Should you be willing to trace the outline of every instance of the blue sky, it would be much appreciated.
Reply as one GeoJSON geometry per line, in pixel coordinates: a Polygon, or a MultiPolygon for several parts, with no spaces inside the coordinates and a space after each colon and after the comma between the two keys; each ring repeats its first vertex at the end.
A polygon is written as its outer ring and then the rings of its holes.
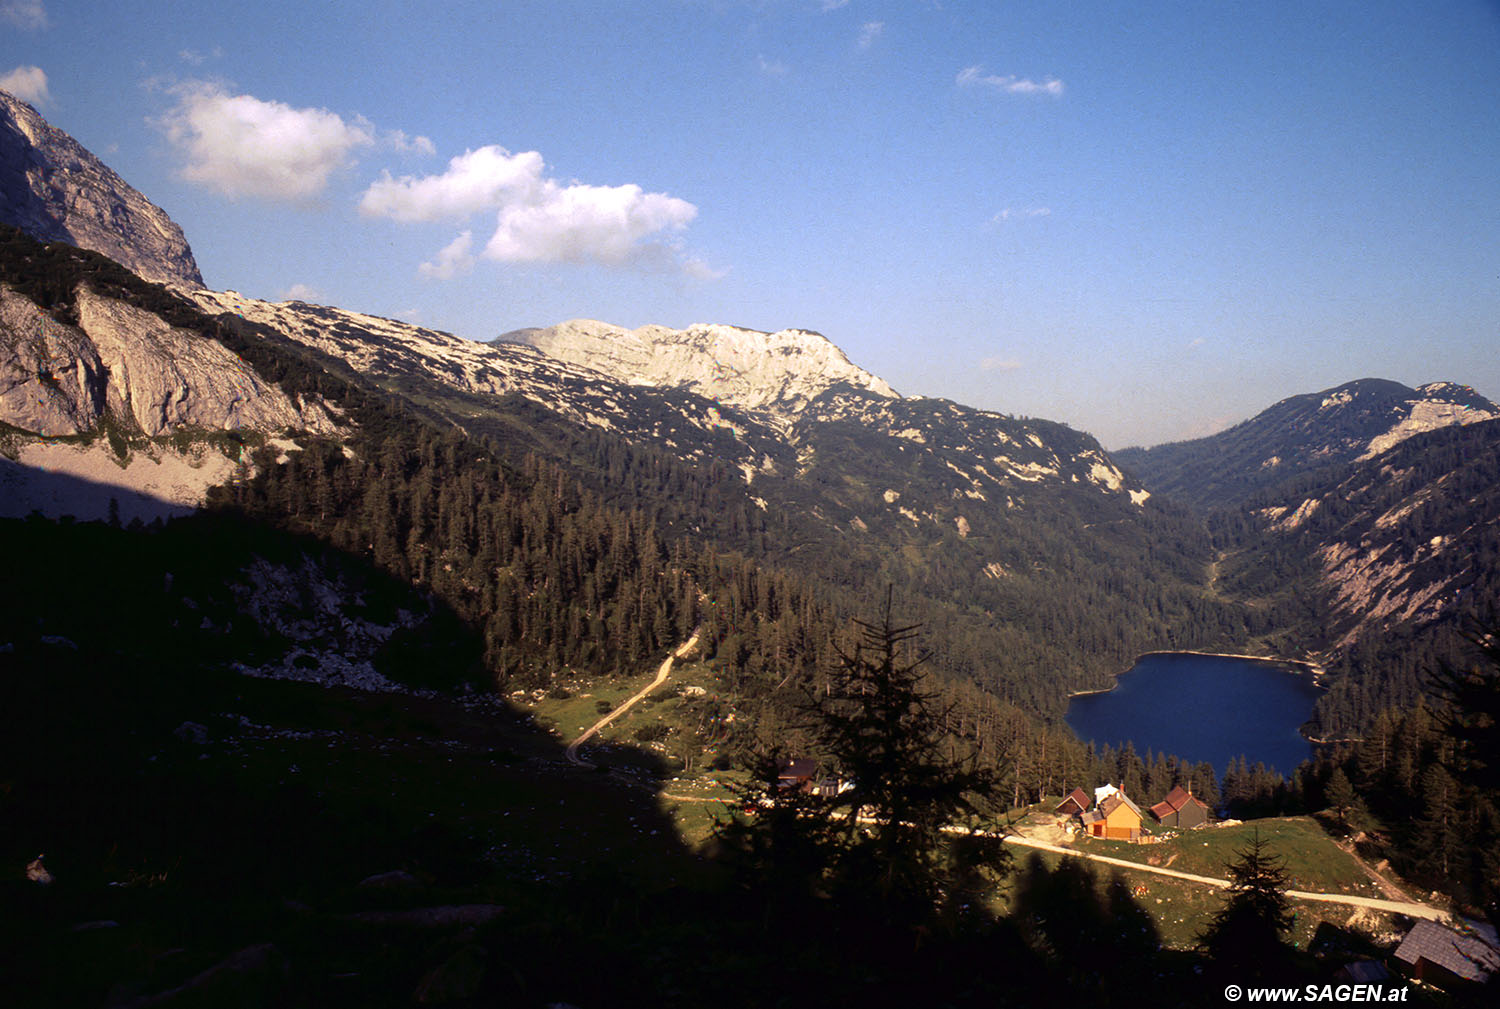
{"type": "Polygon", "coordinates": [[[0,80],[109,163],[183,225],[208,284],[274,300],[293,295],[487,339],[511,329],[588,316],[627,326],[705,322],[817,329],[901,391],[1070,423],[1115,448],[1208,434],[1286,397],[1361,377],[1458,381],[1500,398],[1500,6],[1492,0],[1444,3],[1014,3],[905,0],[661,0],[657,2],[453,2],[414,14],[407,3],[0,0],[0,80]]]}

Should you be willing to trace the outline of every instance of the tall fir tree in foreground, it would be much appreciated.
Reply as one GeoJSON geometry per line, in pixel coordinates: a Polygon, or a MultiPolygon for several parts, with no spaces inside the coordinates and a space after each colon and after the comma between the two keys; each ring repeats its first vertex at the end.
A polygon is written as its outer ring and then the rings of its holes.
{"type": "Polygon", "coordinates": [[[1237,859],[1226,866],[1229,883],[1224,905],[1199,937],[1200,948],[1209,956],[1216,975],[1235,981],[1284,977],[1291,967],[1290,950],[1283,941],[1283,936],[1291,927],[1293,919],[1286,893],[1287,877],[1283,858],[1273,853],[1268,842],[1261,839],[1257,830],[1246,847],[1237,852],[1237,859]]]}
{"type": "Polygon", "coordinates": [[[927,658],[913,648],[921,625],[898,625],[893,621],[889,591],[879,623],[856,620],[857,636],[852,649],[837,649],[838,663],[825,692],[814,702],[821,746],[850,786],[832,800],[832,813],[842,822],[845,844],[835,868],[835,885],[846,892],[869,895],[888,917],[919,920],[945,904],[951,905],[1008,866],[1008,856],[998,838],[984,837],[971,828],[996,791],[997,781],[972,758],[951,752],[946,712],[940,709],[921,669],[927,658]]]}
{"type": "Polygon", "coordinates": [[[959,753],[947,709],[941,708],[922,670],[926,656],[911,652],[920,625],[897,625],[891,617],[889,596],[878,623],[855,620],[856,636],[850,648],[836,647],[837,664],[802,710],[800,722],[824,766],[844,783],[837,796],[809,795],[777,780],[787,754],[775,748],[757,767],[754,782],[737,790],[741,810],[715,830],[723,853],[746,885],[756,890],[768,905],[794,903],[811,895],[834,896],[845,906],[864,906],[871,920],[894,926],[928,926],[943,918],[951,924],[981,912],[982,899],[1009,868],[1009,856],[1000,837],[977,830],[977,819],[994,798],[997,780],[971,753],[959,753]]]}

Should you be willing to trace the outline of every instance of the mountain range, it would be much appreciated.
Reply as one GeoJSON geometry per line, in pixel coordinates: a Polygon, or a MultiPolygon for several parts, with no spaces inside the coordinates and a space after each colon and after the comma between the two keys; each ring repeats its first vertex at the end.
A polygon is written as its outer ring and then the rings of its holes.
{"type": "MultiPolygon", "coordinates": [[[[1212,959],[1187,949],[1209,912],[1152,877],[1153,902],[1067,858],[1055,869],[1035,855],[1009,876],[1010,912],[993,910],[1006,847],[979,833],[906,862],[844,850],[813,798],[777,785],[783,757],[830,758],[814,716],[852,667],[886,711],[867,748],[904,796],[965,784],[989,830],[1029,803],[1109,780],[1144,798],[1186,784],[1236,818],[1340,807],[1407,879],[1471,902],[1493,892],[1493,805],[1451,757],[1494,726],[1453,727],[1422,706],[1441,670],[1471,662],[1470,635],[1494,624],[1500,588],[1500,408],[1466,386],[1362,380],[1287,400],[1210,439],[1113,453],[1067,425],[900,394],[815,331],[708,325],[626,328],[580,319],[478,341],[339,307],[261,300],[204,287],[180,228],[94,156],[0,91],[0,553],[0,860],[14,869],[0,880],[0,1001],[52,1005],[604,1005],[646,991],[660,1005],[992,1005],[1143,990],[1219,995],[1212,959]],[[1270,770],[1083,743],[1062,722],[1070,693],[1104,688],[1141,653],[1165,648],[1308,659],[1326,688],[1304,732],[1330,742],[1287,780],[1270,770]],[[643,697],[581,770],[564,743],[627,698],[671,656],[674,682],[643,697]],[[881,898],[892,864],[919,865],[941,884],[917,903],[881,898]],[[861,650],[901,639],[887,669],[861,650]]],[[[1334,921],[1304,903],[1299,935],[1334,951],[1300,956],[1308,979],[1367,947],[1368,907],[1334,921]]],[[[1323,852],[1334,844],[1301,818],[1272,822],[1323,852]]],[[[1496,706],[1478,678],[1463,685],[1479,713],[1496,706]]]]}
{"type": "Polygon", "coordinates": [[[1449,657],[1454,630],[1496,599],[1486,568],[1500,506],[1484,484],[1496,471],[1500,408],[1466,386],[1439,381],[1414,389],[1374,378],[1284,400],[1242,424],[1206,439],[1108,454],[1093,437],[1063,425],[899,394],[813,330],[758,331],[717,324],[626,329],[587,319],[507,333],[487,343],[326,305],[263,301],[204,287],[181,231],[166,215],[24,103],[0,92],[0,217],[10,227],[0,284],[0,420],[4,425],[3,512],[105,517],[111,500],[123,520],[183,514],[219,488],[328,443],[357,454],[366,422],[324,390],[342,382],[408,419],[480,441],[509,465],[542,459],[612,506],[646,513],[663,541],[700,543],[846,591],[893,583],[931,630],[941,672],[1052,719],[1071,690],[1097,686],[1150,647],[1270,650],[1323,660],[1335,685],[1317,718],[1324,733],[1353,732],[1385,704],[1409,701],[1421,688],[1415,666],[1449,657]],[[651,459],[655,486],[620,482],[618,458],[651,459]],[[322,377],[288,384],[287,369],[322,377]]]}

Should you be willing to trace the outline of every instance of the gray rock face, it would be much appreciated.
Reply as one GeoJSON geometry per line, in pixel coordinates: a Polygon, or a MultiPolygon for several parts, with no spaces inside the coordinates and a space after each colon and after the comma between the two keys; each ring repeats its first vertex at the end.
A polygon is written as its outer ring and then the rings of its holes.
{"type": "Polygon", "coordinates": [[[79,327],[61,324],[20,294],[0,286],[0,421],[45,438],[84,433],[95,429],[106,412],[154,438],[186,426],[210,430],[253,429],[269,433],[288,428],[332,432],[337,425],[321,406],[293,402],[278,387],[268,384],[223,345],[195,333],[173,327],[151,313],[81,288],[77,296],[79,327]]]}
{"type": "Polygon", "coordinates": [[[0,89],[0,219],[45,242],[60,241],[104,254],[147,280],[194,290],[205,285],[181,228],[162,211],[71,137],[47,123],[31,106],[0,89]]]}
{"type": "Polygon", "coordinates": [[[58,324],[27,299],[0,286],[0,419],[15,427],[48,437],[76,434],[92,429],[105,409],[107,377],[96,347],[83,333],[73,327],[58,324]]]}

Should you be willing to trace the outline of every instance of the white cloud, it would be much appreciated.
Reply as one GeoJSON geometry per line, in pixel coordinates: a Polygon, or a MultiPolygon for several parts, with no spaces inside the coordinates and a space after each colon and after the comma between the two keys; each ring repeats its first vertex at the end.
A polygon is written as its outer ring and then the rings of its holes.
{"type": "Polygon", "coordinates": [[[452,158],[445,173],[417,178],[408,175],[394,180],[387,171],[365,191],[360,202],[360,212],[368,216],[383,216],[407,222],[465,218],[479,211],[498,208],[509,203],[533,199],[543,183],[542,175],[544,167],[542,156],[534,151],[512,155],[502,147],[489,145],[452,158]]]}
{"type": "Polygon", "coordinates": [[[1008,207],[996,213],[991,219],[992,223],[999,224],[1014,220],[1021,220],[1049,216],[1052,211],[1047,207],[1035,207],[1013,208],[1008,207]]]}
{"type": "Polygon", "coordinates": [[[417,154],[423,156],[436,156],[436,147],[431,140],[425,136],[410,137],[402,130],[390,130],[384,134],[383,141],[389,146],[402,153],[409,154],[417,154]]]}
{"type": "Polygon", "coordinates": [[[16,97],[33,105],[40,105],[50,102],[47,77],[44,71],[34,66],[22,65],[0,77],[0,88],[9,92],[16,97]]]}
{"type": "Polygon", "coordinates": [[[48,27],[50,22],[42,0],[3,0],[0,4],[0,19],[25,30],[38,30],[48,27]]]}
{"type": "Polygon", "coordinates": [[[984,371],[995,371],[1008,372],[1022,369],[1022,363],[1014,359],[1004,358],[997,356],[985,357],[979,361],[979,368],[984,371]]]}
{"type": "Polygon", "coordinates": [[[471,253],[472,243],[472,233],[467,229],[439,252],[435,263],[422,263],[419,267],[419,273],[424,276],[439,279],[448,279],[458,274],[468,272],[474,266],[474,258],[471,253]]]}
{"type": "Polygon", "coordinates": [[[321,301],[326,298],[319,289],[299,282],[293,284],[282,293],[282,301],[302,301],[312,303],[321,301]]]}
{"type": "Polygon", "coordinates": [[[875,21],[863,24],[858,34],[857,43],[860,49],[867,49],[880,37],[884,29],[884,22],[875,21]]]}
{"type": "Polygon", "coordinates": [[[660,193],[646,193],[635,184],[607,187],[575,184],[564,187],[548,181],[541,199],[508,205],[499,212],[497,231],[484,248],[485,257],[507,262],[571,262],[596,261],[612,265],[624,264],[640,251],[636,243],[647,236],[666,230],[681,230],[696,217],[697,207],[686,201],[660,193]]]}
{"type": "Polygon", "coordinates": [[[1048,95],[1059,98],[1065,90],[1063,82],[1055,78],[1049,77],[1041,83],[1011,75],[1004,76],[985,74],[981,66],[976,65],[965,68],[956,76],[956,84],[961,87],[987,87],[1004,93],[1023,95],[1048,95]]]}
{"type": "Polygon", "coordinates": [[[179,103],[154,122],[184,161],[181,177],[231,196],[248,196],[287,200],[307,199],[324,191],[333,173],[352,164],[354,150],[374,144],[374,128],[362,118],[349,122],[327,109],[300,108],[247,95],[231,95],[219,85],[193,81],[173,88],[179,103]]]}
{"type": "MultiPolygon", "coordinates": [[[[447,170],[437,175],[392,177],[386,172],[364,192],[359,205],[361,213],[406,222],[465,220],[480,212],[495,212],[497,227],[478,255],[500,262],[592,262],[615,265],[665,259],[676,262],[675,250],[651,236],[683,230],[697,215],[697,206],[663,193],[648,193],[636,184],[608,187],[577,183],[563,184],[546,177],[543,157],[535,151],[514,154],[492,144],[450,159],[447,170]]],[[[446,278],[468,269],[474,261],[472,233],[465,231],[418,271],[427,277],[446,278]]],[[[693,276],[708,277],[714,271],[688,260],[677,267],[693,276]]]]}
{"type": "Polygon", "coordinates": [[[827,12],[842,8],[848,4],[851,0],[819,0],[820,7],[822,11],[827,12]]]}

